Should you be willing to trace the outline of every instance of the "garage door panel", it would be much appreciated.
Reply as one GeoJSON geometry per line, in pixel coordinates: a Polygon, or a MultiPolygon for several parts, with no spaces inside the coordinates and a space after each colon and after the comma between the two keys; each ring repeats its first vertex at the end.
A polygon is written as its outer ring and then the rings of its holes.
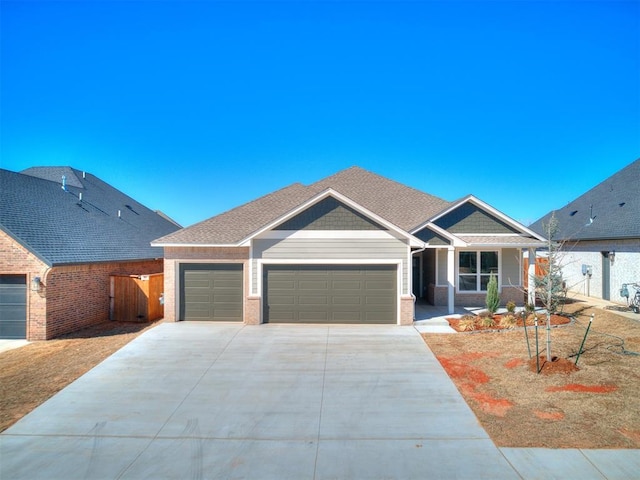
{"type": "Polygon", "coordinates": [[[21,288],[16,288],[16,286],[9,286],[5,287],[0,287],[0,304],[25,304],[25,294],[26,290],[24,286],[21,288]]]}
{"type": "Polygon", "coordinates": [[[397,269],[396,265],[298,265],[294,266],[266,265],[263,272],[264,322],[299,322],[320,323],[324,322],[345,323],[396,323],[396,299],[397,269]],[[375,314],[368,310],[376,310],[375,314]]]}
{"type": "Polygon", "coordinates": [[[380,312],[367,312],[364,320],[366,323],[379,324],[384,324],[388,323],[388,317],[384,314],[380,312]]]}
{"type": "Polygon", "coordinates": [[[287,305],[291,306],[296,304],[296,300],[294,296],[288,295],[290,296],[279,295],[273,297],[271,303],[273,305],[282,305],[286,306],[287,305]]]}
{"type": "Polygon", "coordinates": [[[313,311],[300,311],[297,316],[297,320],[301,322],[313,323],[318,322],[328,322],[328,316],[326,312],[323,312],[315,310],[313,311]]]}
{"type": "Polygon", "coordinates": [[[361,297],[341,296],[334,296],[332,299],[332,305],[349,306],[355,306],[359,307],[362,305],[362,301],[361,297]]]}
{"type": "Polygon", "coordinates": [[[237,289],[242,287],[242,281],[237,279],[216,278],[213,282],[213,288],[230,289],[237,289]]]}
{"type": "Polygon", "coordinates": [[[271,286],[275,289],[282,290],[292,290],[296,288],[296,282],[292,281],[280,280],[270,280],[270,282],[271,286]]]}
{"type": "Polygon", "coordinates": [[[185,300],[189,303],[199,303],[208,304],[210,301],[210,295],[207,293],[206,293],[198,295],[196,294],[191,294],[184,296],[185,300]]]}
{"type": "Polygon", "coordinates": [[[325,280],[321,281],[315,280],[317,281],[311,280],[300,280],[298,283],[298,291],[326,291],[329,287],[329,282],[325,280]]]}
{"type": "Polygon", "coordinates": [[[321,295],[323,296],[312,296],[304,295],[298,297],[298,303],[301,307],[303,306],[307,306],[320,305],[324,306],[328,304],[328,300],[327,296],[321,295]]]}
{"type": "Polygon", "coordinates": [[[362,287],[362,282],[358,280],[350,280],[352,281],[344,280],[332,281],[332,288],[337,291],[346,290],[352,291],[353,290],[360,290],[362,287]]]}
{"type": "Polygon", "coordinates": [[[337,312],[333,312],[332,317],[332,321],[336,323],[363,323],[363,318],[361,310],[355,311],[350,311],[342,310],[337,312]]]}
{"type": "Polygon", "coordinates": [[[243,309],[243,273],[242,264],[182,264],[180,267],[181,283],[180,319],[185,320],[210,321],[242,321],[243,309]]]}
{"type": "Polygon", "coordinates": [[[381,296],[367,296],[365,300],[365,304],[373,306],[374,305],[379,306],[383,306],[388,304],[393,301],[393,298],[389,297],[381,296]]]}
{"type": "Polygon", "coordinates": [[[191,278],[193,279],[187,279],[184,285],[190,289],[201,288],[207,290],[211,288],[211,285],[209,281],[205,279],[203,280],[199,279],[195,279],[191,278]]]}

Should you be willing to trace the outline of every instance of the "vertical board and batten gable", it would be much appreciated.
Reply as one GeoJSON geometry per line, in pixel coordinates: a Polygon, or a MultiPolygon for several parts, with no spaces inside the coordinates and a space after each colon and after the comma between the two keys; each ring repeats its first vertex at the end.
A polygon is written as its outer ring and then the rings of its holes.
{"type": "Polygon", "coordinates": [[[413,235],[431,246],[447,246],[451,245],[451,241],[443,236],[426,227],[413,235]]]}
{"type": "Polygon", "coordinates": [[[284,231],[313,230],[335,230],[339,231],[352,230],[356,231],[361,230],[387,230],[384,226],[380,225],[354,209],[332,197],[328,197],[311,206],[297,215],[274,228],[274,230],[284,231]]]}
{"type": "Polygon", "coordinates": [[[454,234],[468,233],[479,234],[518,234],[520,232],[500,219],[470,202],[467,202],[433,222],[441,228],[446,230],[454,234]]]}
{"type": "Polygon", "coordinates": [[[406,276],[409,251],[406,240],[396,238],[383,226],[350,207],[332,197],[328,197],[279,225],[266,234],[267,238],[257,238],[253,240],[252,251],[252,294],[259,294],[259,280],[258,264],[260,260],[282,260],[303,262],[308,261],[335,261],[371,263],[377,261],[381,263],[396,262],[403,264],[402,292],[407,291],[408,283],[406,276]],[[325,234],[332,231],[341,232],[334,237],[325,234]],[[302,236],[295,235],[298,232],[305,232],[302,236]],[[315,231],[324,233],[314,236],[315,231]],[[278,238],[270,236],[275,234],[278,238]]]}

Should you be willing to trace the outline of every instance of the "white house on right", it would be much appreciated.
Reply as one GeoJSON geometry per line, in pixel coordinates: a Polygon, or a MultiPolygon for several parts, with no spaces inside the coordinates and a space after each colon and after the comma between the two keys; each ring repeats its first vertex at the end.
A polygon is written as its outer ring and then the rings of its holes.
{"type": "MultiPolygon", "coordinates": [[[[549,213],[528,227],[541,235],[546,235],[550,218],[554,213],[559,224],[553,239],[561,244],[559,259],[563,277],[569,291],[626,305],[626,298],[621,296],[622,284],[640,283],[640,158],[629,165],[605,180],[565,206],[549,213]]],[[[629,287],[629,294],[633,295],[635,291],[629,287]]]]}

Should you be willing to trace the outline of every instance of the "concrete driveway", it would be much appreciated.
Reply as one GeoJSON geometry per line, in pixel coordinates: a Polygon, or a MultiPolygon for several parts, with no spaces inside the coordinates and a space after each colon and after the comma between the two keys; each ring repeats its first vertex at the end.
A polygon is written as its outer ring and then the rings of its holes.
{"type": "Polygon", "coordinates": [[[165,479],[241,478],[262,479],[470,479],[551,478],[613,478],[626,470],[616,464],[638,467],[626,452],[615,458],[605,454],[599,464],[610,464],[614,475],[604,475],[595,462],[576,450],[562,452],[496,448],[416,330],[411,327],[386,326],[244,325],[184,322],[163,324],[145,333],[0,435],[0,478],[23,479],[165,479]]]}

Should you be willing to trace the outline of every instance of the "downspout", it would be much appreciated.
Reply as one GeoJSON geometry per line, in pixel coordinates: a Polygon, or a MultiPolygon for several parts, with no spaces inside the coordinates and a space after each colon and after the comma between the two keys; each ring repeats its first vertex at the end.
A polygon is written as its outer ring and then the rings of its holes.
{"type": "MultiPolygon", "coordinates": [[[[414,308],[414,322],[415,320],[415,306],[417,299],[417,298],[413,293],[413,262],[411,262],[411,273],[410,277],[409,277],[411,281],[410,287],[410,294],[413,300],[414,308]]],[[[413,255],[424,252],[426,250],[426,246],[422,248],[411,252],[411,256],[413,257],[413,255]]]]}

